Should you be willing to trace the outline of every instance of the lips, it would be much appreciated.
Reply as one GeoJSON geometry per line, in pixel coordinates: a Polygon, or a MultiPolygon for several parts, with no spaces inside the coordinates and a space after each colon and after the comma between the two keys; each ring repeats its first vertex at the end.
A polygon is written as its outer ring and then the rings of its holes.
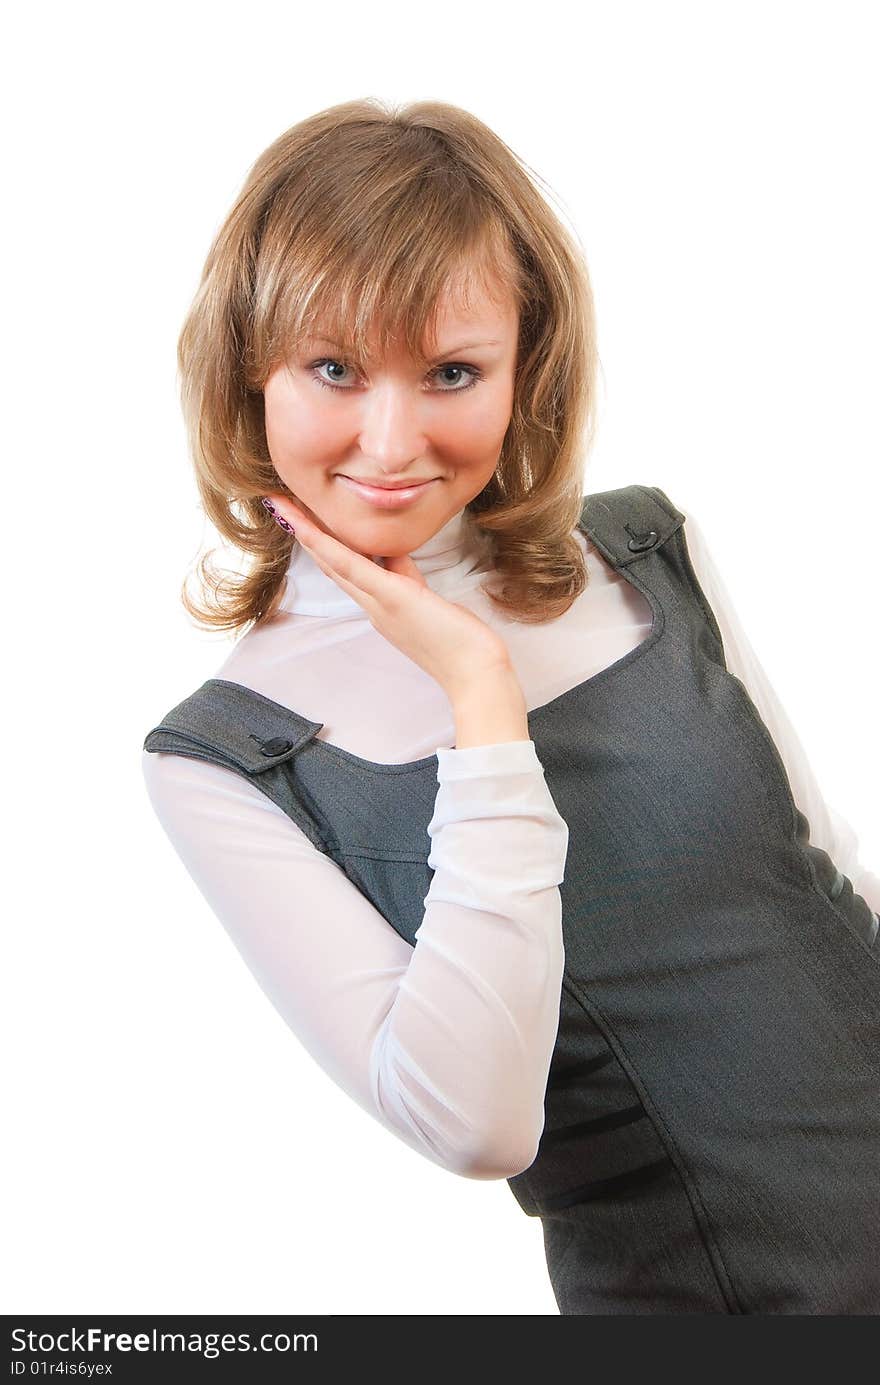
{"type": "Polygon", "coordinates": [[[415,484],[397,488],[381,487],[357,481],[339,472],[336,478],[347,488],[361,499],[377,508],[389,510],[399,508],[423,495],[438,478],[434,478],[415,484]]]}
{"type": "Polygon", "coordinates": [[[345,475],[346,479],[354,481],[357,484],[374,489],[391,490],[408,489],[421,484],[426,484],[431,480],[437,478],[425,478],[421,480],[413,481],[398,484],[373,482],[365,478],[350,477],[345,474],[340,475],[345,475]]]}

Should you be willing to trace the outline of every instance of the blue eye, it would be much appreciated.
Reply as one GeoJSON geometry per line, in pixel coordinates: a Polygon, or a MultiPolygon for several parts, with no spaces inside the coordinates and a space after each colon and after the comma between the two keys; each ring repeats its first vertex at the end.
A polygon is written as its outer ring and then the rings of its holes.
{"type": "MultiPolygon", "coordinates": [[[[484,378],[482,371],[475,367],[457,363],[447,363],[435,368],[433,374],[437,374],[442,371],[449,371],[466,372],[469,377],[468,383],[460,387],[452,389],[441,389],[440,393],[462,393],[471,388],[484,378]]],[[[351,387],[332,383],[317,373],[324,367],[330,365],[348,367],[348,363],[338,361],[332,358],[324,358],[314,363],[310,368],[311,378],[324,388],[340,391],[348,391],[351,387]]]]}

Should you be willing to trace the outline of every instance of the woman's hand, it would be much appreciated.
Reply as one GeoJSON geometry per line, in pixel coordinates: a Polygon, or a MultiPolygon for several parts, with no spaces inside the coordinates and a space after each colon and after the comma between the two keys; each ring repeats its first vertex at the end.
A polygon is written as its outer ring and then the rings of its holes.
{"type": "Polygon", "coordinates": [[[273,493],[266,497],[277,515],[286,520],[319,568],[361,605],[374,628],[440,684],[450,697],[479,681],[486,674],[510,669],[509,652],[503,640],[472,612],[432,591],[411,556],[386,557],[384,568],[327,533],[285,496],[273,493]]]}

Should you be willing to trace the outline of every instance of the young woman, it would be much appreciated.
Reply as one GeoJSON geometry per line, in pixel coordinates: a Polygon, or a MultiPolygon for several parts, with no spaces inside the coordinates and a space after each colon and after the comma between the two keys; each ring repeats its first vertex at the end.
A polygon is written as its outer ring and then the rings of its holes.
{"type": "Polygon", "coordinates": [[[589,277],[581,252],[509,148],[469,113],[434,102],[394,111],[361,100],[328,109],[290,129],[259,157],[214,243],[179,343],[184,405],[202,501],[219,532],[252,559],[245,576],[202,570],[213,604],[183,603],[205,626],[243,632],[216,675],[171,709],[145,740],[144,771],[151,800],[170,840],[272,1001],[330,1077],[412,1149],[463,1177],[507,1179],[523,1210],[542,1219],[549,1274],[562,1314],[753,1313],[863,1314],[880,1312],[880,1100],[880,881],[859,865],[853,830],[824,804],[800,745],[746,641],[692,519],[657,486],[640,484],[584,495],[584,459],[595,426],[596,337],[589,277]]]}

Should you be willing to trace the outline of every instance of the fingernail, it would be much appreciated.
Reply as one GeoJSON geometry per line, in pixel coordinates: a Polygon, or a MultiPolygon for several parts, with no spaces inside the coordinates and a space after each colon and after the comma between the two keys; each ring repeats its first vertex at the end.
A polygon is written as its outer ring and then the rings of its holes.
{"type": "Polygon", "coordinates": [[[292,525],[278,513],[273,503],[266,497],[261,497],[261,502],[266,509],[272,514],[278,524],[288,532],[294,535],[295,531],[292,525]]]}

